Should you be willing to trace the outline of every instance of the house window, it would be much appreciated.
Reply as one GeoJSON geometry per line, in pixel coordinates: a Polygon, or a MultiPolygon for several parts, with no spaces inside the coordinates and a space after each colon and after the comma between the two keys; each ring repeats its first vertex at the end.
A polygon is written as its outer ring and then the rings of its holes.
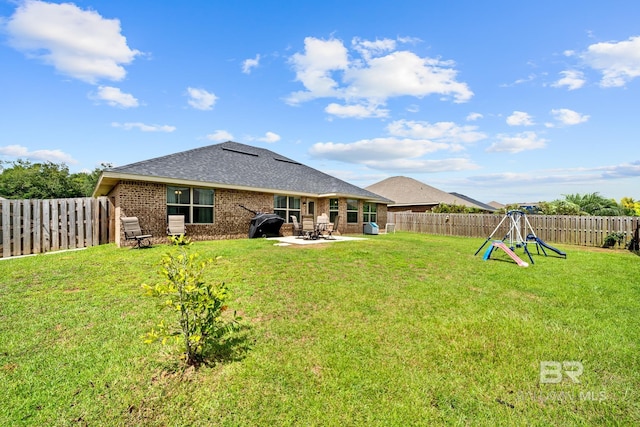
{"type": "Polygon", "coordinates": [[[301,219],[300,198],[278,195],[274,195],[274,213],[284,219],[286,223],[292,222],[290,221],[291,216],[295,216],[299,222],[301,219]]]}
{"type": "Polygon", "coordinates": [[[363,221],[366,222],[377,222],[377,204],[373,203],[364,203],[363,206],[363,221]]]}
{"type": "Polygon", "coordinates": [[[329,220],[332,224],[335,222],[335,218],[339,215],[339,199],[335,198],[336,199],[329,199],[329,220]]]}
{"type": "Polygon", "coordinates": [[[357,223],[358,221],[358,200],[354,199],[347,199],[347,223],[357,223]]]}
{"type": "Polygon", "coordinates": [[[167,211],[168,215],[184,215],[185,219],[185,223],[200,224],[206,224],[213,223],[214,219],[213,211],[214,203],[214,190],[212,189],[172,186],[167,186],[167,211]]]}

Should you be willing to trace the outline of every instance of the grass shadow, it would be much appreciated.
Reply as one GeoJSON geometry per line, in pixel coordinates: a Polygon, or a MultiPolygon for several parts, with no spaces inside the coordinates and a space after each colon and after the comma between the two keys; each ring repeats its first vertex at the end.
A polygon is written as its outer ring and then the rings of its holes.
{"type": "Polygon", "coordinates": [[[251,326],[242,322],[237,328],[235,332],[220,342],[213,345],[205,351],[200,365],[209,366],[237,362],[243,360],[253,347],[254,341],[251,336],[251,326]]]}

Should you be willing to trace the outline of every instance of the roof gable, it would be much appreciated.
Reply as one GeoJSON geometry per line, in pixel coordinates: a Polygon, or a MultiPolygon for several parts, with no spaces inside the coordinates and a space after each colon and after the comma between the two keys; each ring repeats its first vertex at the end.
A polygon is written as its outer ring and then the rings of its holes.
{"type": "MultiPolygon", "coordinates": [[[[318,195],[331,194],[351,196],[384,202],[390,201],[372,192],[348,183],[269,150],[229,141],[224,143],[207,146],[181,152],[109,169],[104,172],[102,176],[129,176],[133,179],[145,180],[151,178],[167,181],[185,181],[202,183],[202,185],[260,189],[278,192],[318,195]]],[[[100,192],[98,187],[95,192],[100,192]]]]}

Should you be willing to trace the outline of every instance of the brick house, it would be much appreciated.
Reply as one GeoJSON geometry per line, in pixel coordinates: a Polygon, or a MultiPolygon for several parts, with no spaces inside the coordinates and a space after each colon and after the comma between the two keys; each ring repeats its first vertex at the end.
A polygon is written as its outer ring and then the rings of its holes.
{"type": "Polygon", "coordinates": [[[108,196],[115,209],[115,242],[119,247],[125,244],[119,218],[125,216],[138,216],[142,229],[154,236],[154,243],[166,242],[167,214],[184,214],[187,234],[194,240],[247,238],[250,220],[255,215],[239,206],[244,206],[254,211],[276,213],[285,219],[280,234],[291,235],[293,231],[292,215],[299,219],[306,214],[315,216],[325,213],[333,220],[340,214],[339,233],[361,233],[365,222],[378,222],[383,228],[387,220],[387,205],[392,201],[268,150],[229,141],[109,169],[102,172],[93,194],[95,196],[108,196]]]}

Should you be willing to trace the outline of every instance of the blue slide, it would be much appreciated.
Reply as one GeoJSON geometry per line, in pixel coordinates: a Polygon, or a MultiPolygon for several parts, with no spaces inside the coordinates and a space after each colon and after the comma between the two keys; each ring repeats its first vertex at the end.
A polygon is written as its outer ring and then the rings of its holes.
{"type": "MultiPolygon", "coordinates": [[[[550,250],[556,253],[566,259],[566,253],[552,246],[551,246],[538,237],[534,237],[536,243],[542,247],[550,250]]],[[[533,236],[530,235],[526,237],[528,240],[532,238],[533,236]]],[[[543,250],[544,253],[544,248],[543,250]]]]}

